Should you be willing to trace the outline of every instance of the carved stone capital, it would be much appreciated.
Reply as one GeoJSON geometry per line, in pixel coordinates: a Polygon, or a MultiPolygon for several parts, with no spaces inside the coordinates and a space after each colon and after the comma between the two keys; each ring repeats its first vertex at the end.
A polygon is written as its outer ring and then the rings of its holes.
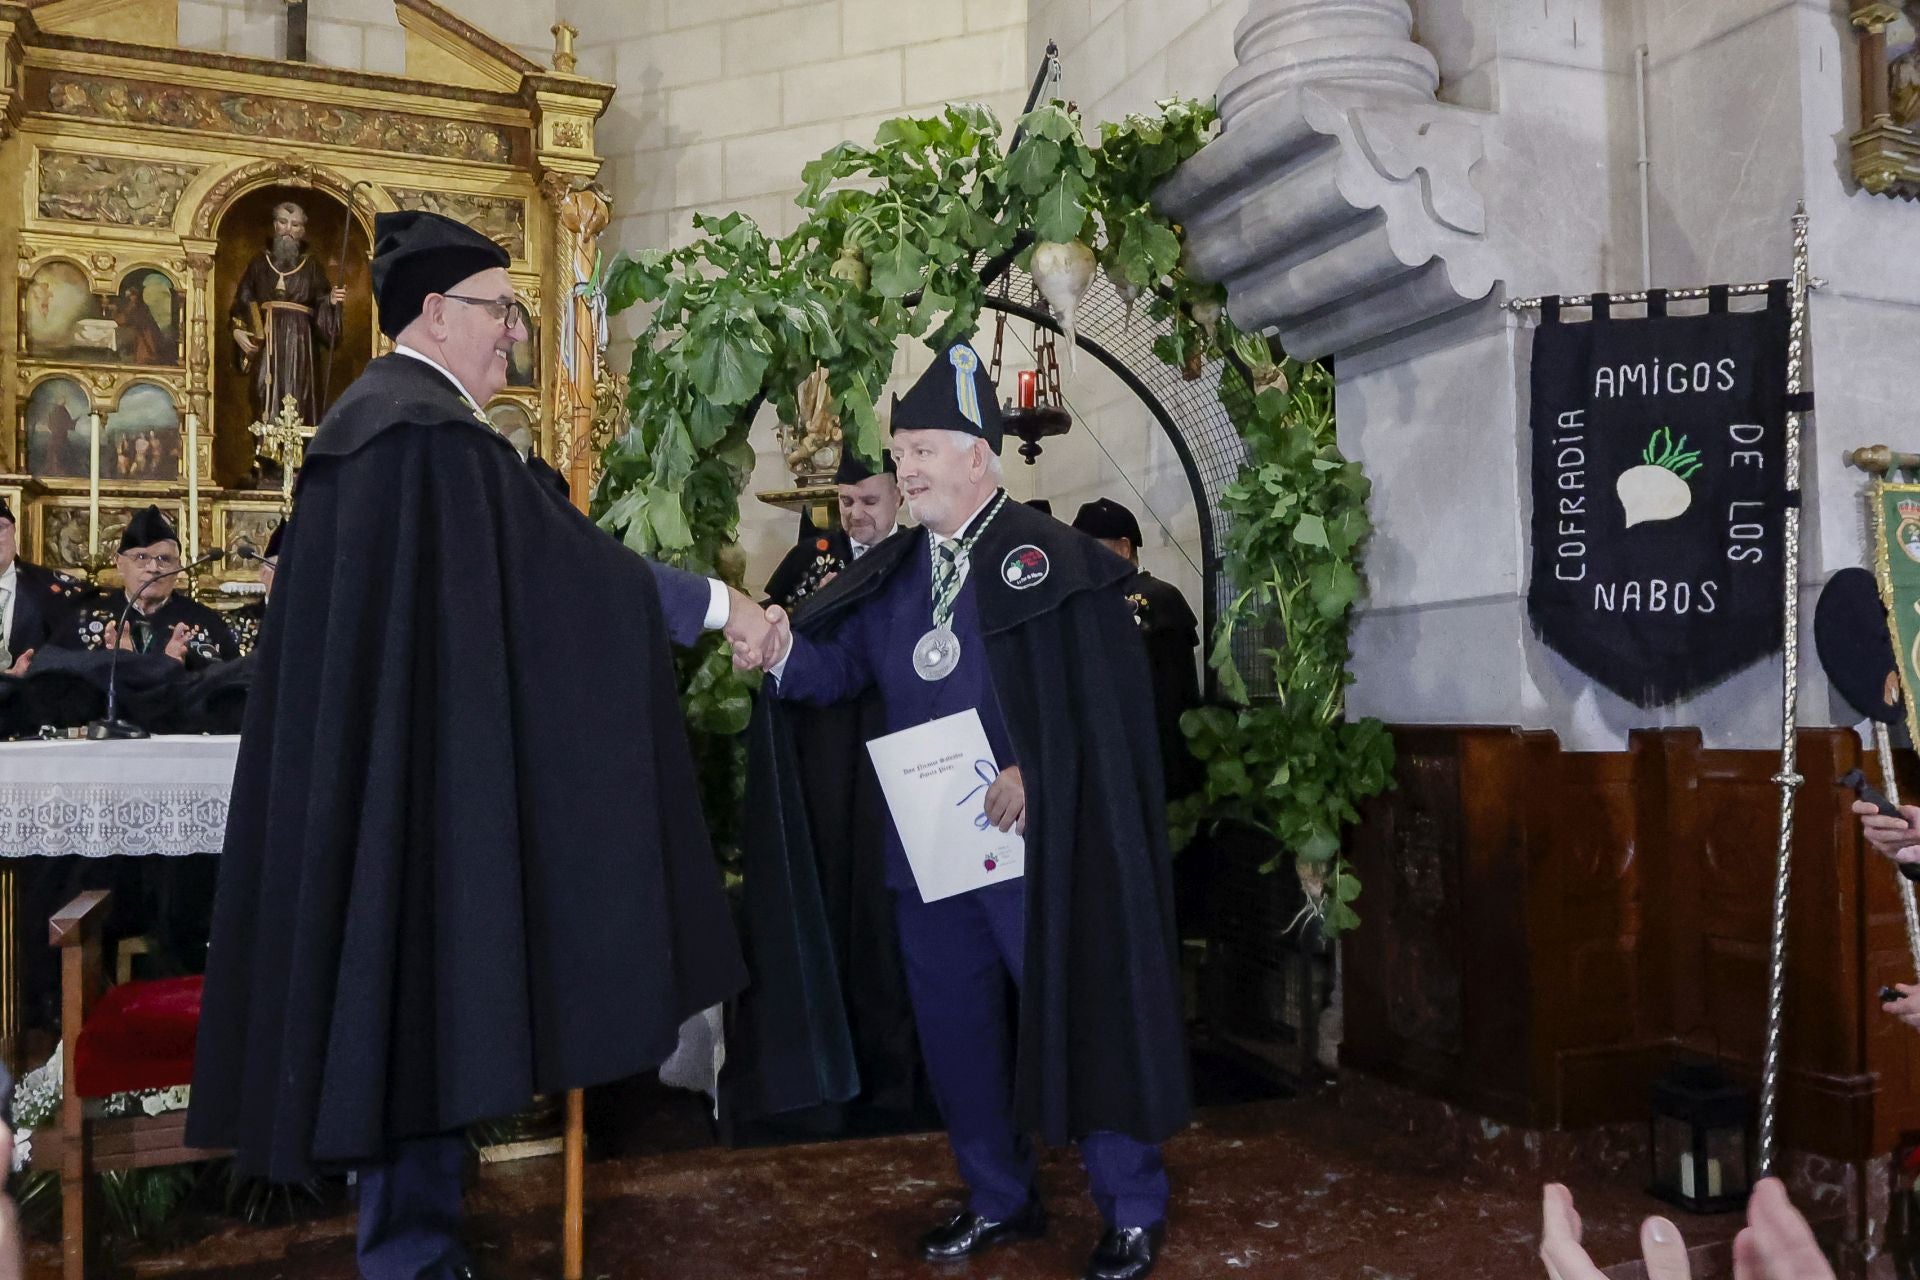
{"type": "Polygon", "coordinates": [[[1410,38],[1411,16],[1405,0],[1351,0],[1332,6],[1309,0],[1256,0],[1235,36],[1240,65],[1221,84],[1220,103],[1228,128],[1161,187],[1155,203],[1185,227],[1191,264],[1201,277],[1226,283],[1234,322],[1250,331],[1275,326],[1287,353],[1304,360],[1348,351],[1473,304],[1489,295],[1497,278],[1483,200],[1471,177],[1485,155],[1480,114],[1436,101],[1436,63],[1410,38]]]}

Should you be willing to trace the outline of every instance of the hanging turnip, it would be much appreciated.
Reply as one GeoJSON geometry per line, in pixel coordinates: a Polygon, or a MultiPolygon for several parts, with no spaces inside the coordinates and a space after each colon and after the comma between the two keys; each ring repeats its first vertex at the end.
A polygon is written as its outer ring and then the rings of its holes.
{"type": "Polygon", "coordinates": [[[843,245],[835,261],[830,266],[828,272],[829,276],[849,284],[857,292],[865,292],[870,278],[870,272],[857,247],[850,245],[843,245]]]}
{"type": "Polygon", "coordinates": [[[1095,255],[1090,248],[1076,240],[1065,242],[1040,242],[1034,245],[1030,271],[1036,285],[1059,321],[1068,344],[1070,369],[1077,373],[1075,334],[1075,314],[1078,305],[1085,296],[1096,266],[1095,255]]]}
{"type": "Polygon", "coordinates": [[[1204,300],[1193,303],[1191,307],[1192,317],[1201,327],[1210,345],[1215,339],[1219,320],[1224,310],[1222,303],[1217,300],[1204,300]]]}
{"type": "Polygon", "coordinates": [[[1622,473],[1616,482],[1616,492],[1622,504],[1627,526],[1676,518],[1684,514],[1691,506],[1691,490],[1687,480],[1702,467],[1698,451],[1686,449],[1686,436],[1675,440],[1669,428],[1663,427],[1655,431],[1643,453],[1643,463],[1622,473]]]}
{"type": "Polygon", "coordinates": [[[1124,303],[1124,327],[1130,332],[1133,313],[1135,303],[1144,291],[1144,287],[1133,282],[1110,265],[1104,270],[1109,282],[1124,303]]]}

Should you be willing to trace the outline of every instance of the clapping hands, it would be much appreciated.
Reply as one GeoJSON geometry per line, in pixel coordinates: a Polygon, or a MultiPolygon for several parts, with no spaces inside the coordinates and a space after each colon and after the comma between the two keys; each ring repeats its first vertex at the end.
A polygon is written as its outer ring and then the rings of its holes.
{"type": "Polygon", "coordinates": [[[769,669],[784,657],[791,638],[790,622],[784,609],[774,605],[764,610],[738,591],[731,591],[731,615],[723,632],[733,648],[733,666],[740,671],[769,669]]]}
{"type": "MultiPolygon", "coordinates": [[[[171,628],[163,651],[165,656],[177,662],[185,662],[192,633],[192,627],[185,623],[175,623],[171,628]]],[[[115,623],[107,623],[104,636],[107,647],[115,647],[129,652],[136,651],[131,629],[122,629],[115,623]]]]}

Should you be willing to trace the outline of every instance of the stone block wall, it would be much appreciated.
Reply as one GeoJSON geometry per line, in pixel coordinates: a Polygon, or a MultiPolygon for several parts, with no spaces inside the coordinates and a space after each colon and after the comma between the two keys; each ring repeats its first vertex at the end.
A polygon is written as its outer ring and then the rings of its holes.
{"type": "MultiPolygon", "coordinates": [[[[1032,0],[1027,27],[1028,62],[1036,67],[1050,39],[1059,44],[1063,65],[1058,94],[1078,105],[1090,130],[1133,112],[1150,111],[1157,100],[1172,96],[1209,98],[1233,63],[1233,29],[1246,12],[1246,0],[1032,0]]],[[[1009,472],[1029,473],[1032,494],[1051,498],[1056,516],[1069,521],[1080,503],[1105,495],[1132,509],[1143,527],[1142,566],[1178,587],[1199,614],[1203,580],[1198,506],[1178,458],[1157,422],[1121,382],[1091,360],[1082,360],[1079,374],[1066,376],[1064,390],[1077,424],[1069,436],[1049,443],[1035,468],[1010,462],[1009,472]]],[[[1026,337],[1031,326],[1011,322],[1026,337]]]]}
{"type": "MultiPolygon", "coordinates": [[[[743,211],[774,235],[788,233],[798,224],[802,166],[843,139],[869,143],[879,122],[903,114],[933,114],[948,100],[980,100],[991,106],[1010,130],[1030,81],[1025,0],[835,0],[797,4],[771,0],[560,0],[560,15],[579,28],[580,72],[620,86],[598,133],[614,207],[608,247],[636,248],[681,243],[691,237],[693,213],[743,211]]],[[[798,517],[749,498],[742,512],[742,544],[748,554],[748,590],[757,590],[795,539],[798,517]]],[[[767,411],[755,429],[759,457],[751,491],[791,487],[767,411]]],[[[925,367],[927,353],[917,343],[902,350],[893,390],[925,367]]],[[[627,347],[621,341],[613,355],[624,368],[627,347]]]]}
{"type": "MultiPolygon", "coordinates": [[[[396,18],[392,0],[308,0],[308,55],[315,64],[399,75],[405,71],[405,36],[396,18]]],[[[277,58],[284,48],[285,0],[179,0],[178,36],[181,47],[277,58]]],[[[487,0],[445,0],[445,7],[544,66],[550,63],[553,42],[549,29],[556,20],[556,0],[527,0],[507,5],[487,0]]]]}

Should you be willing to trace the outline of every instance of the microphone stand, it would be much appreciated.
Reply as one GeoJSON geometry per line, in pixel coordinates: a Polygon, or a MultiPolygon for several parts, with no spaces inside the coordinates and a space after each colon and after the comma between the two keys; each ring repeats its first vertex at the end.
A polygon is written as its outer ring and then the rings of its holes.
{"type": "Polygon", "coordinates": [[[127,591],[127,602],[116,624],[109,666],[109,678],[106,691],[107,701],[105,718],[88,722],[86,733],[87,739],[96,741],[142,739],[152,736],[145,729],[117,718],[117,665],[127,622],[138,595],[159,581],[224,559],[224,551],[216,549],[194,561],[144,579],[138,589],[127,591]]]}

